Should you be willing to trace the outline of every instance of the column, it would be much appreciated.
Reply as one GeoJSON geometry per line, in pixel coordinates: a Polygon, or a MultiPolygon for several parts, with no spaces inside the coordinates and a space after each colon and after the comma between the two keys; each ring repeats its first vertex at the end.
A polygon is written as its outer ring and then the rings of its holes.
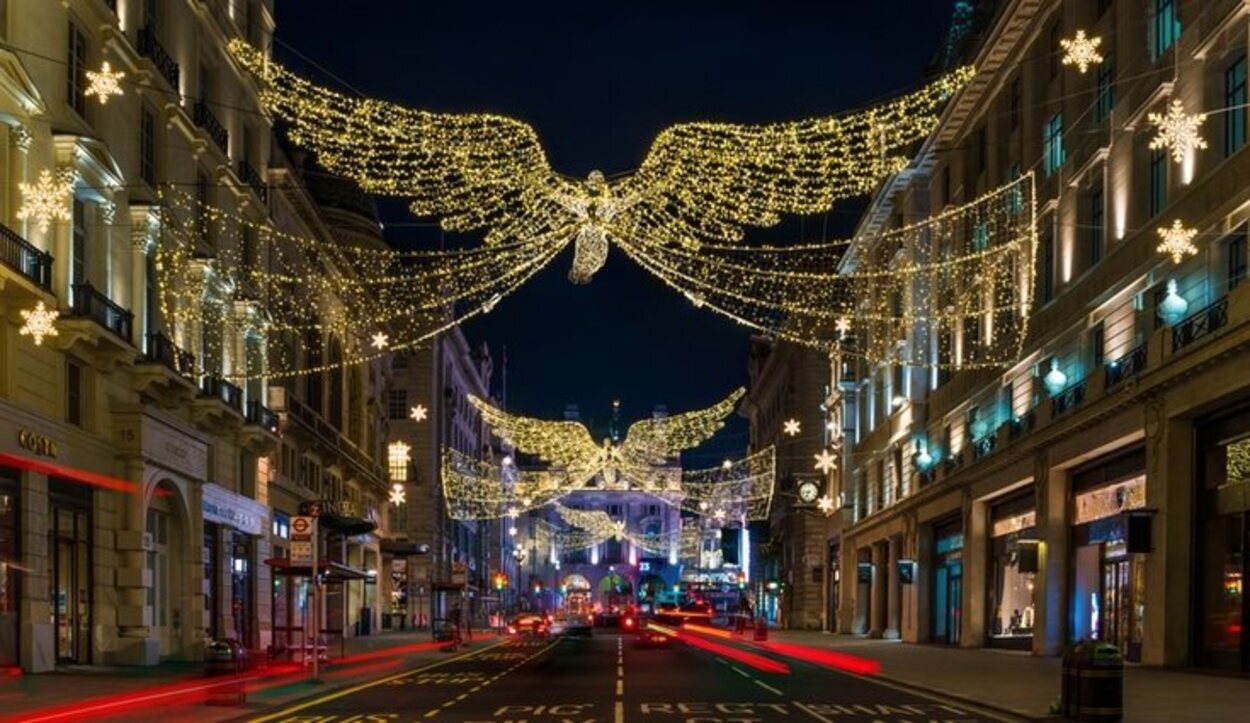
{"type": "Polygon", "coordinates": [[[1061,653],[1068,641],[1069,584],[1068,579],[1069,564],[1068,475],[1064,470],[1051,470],[1046,454],[1042,452],[1037,455],[1034,466],[1034,475],[1037,500],[1037,526],[1040,539],[1039,552],[1039,571],[1035,578],[1035,631],[1032,652],[1036,655],[1056,655],[1061,653]]]}
{"type": "Polygon", "coordinates": [[[836,632],[846,634],[856,633],[856,606],[861,603],[857,600],[858,581],[857,550],[849,537],[843,537],[839,548],[840,562],[840,575],[838,615],[836,632]]]}
{"type": "Polygon", "coordinates": [[[149,216],[146,208],[132,206],[129,214],[131,222],[130,251],[130,291],[128,299],[118,301],[127,305],[133,314],[133,341],[140,350],[149,351],[146,336],[149,325],[148,315],[154,311],[147,308],[147,296],[146,292],[147,280],[147,255],[152,238],[149,225],[149,216]]]}
{"type": "Polygon", "coordinates": [[[885,548],[888,552],[888,559],[885,571],[886,577],[887,603],[887,610],[885,628],[882,636],[888,639],[899,639],[901,629],[901,586],[899,580],[899,558],[901,550],[900,538],[895,535],[890,537],[885,544],[885,548]]]}
{"type": "Polygon", "coordinates": [[[20,607],[19,656],[22,670],[28,672],[47,672],[53,670],[56,664],[55,631],[52,622],[52,611],[49,599],[49,577],[52,573],[52,552],[49,548],[48,529],[49,502],[47,476],[26,471],[22,475],[20,518],[21,552],[24,568],[20,607]]]}
{"type": "Polygon", "coordinates": [[[1152,551],[1144,556],[1145,588],[1142,663],[1149,665],[1180,666],[1188,664],[1193,621],[1191,608],[1193,555],[1191,530],[1195,516],[1194,503],[1196,478],[1194,462],[1194,426],[1191,420],[1167,418],[1161,401],[1147,405],[1146,433],[1147,509],[1159,510],[1152,521],[1152,551]]]}
{"type": "Polygon", "coordinates": [[[982,647],[986,645],[986,592],[988,584],[988,564],[990,539],[988,527],[989,516],[988,505],[984,502],[973,502],[967,503],[970,510],[965,519],[965,545],[962,557],[963,561],[962,629],[960,647],[982,647]]]}
{"type": "Polygon", "coordinates": [[[884,616],[886,600],[885,579],[887,572],[884,568],[885,558],[885,549],[881,543],[873,543],[871,550],[872,573],[869,614],[869,627],[868,636],[872,638],[882,638],[885,624],[884,616]]]}
{"type": "MultiPolygon", "coordinates": [[[[159,643],[151,629],[154,611],[147,603],[147,593],[153,584],[152,573],[147,567],[145,536],[146,520],[145,495],[141,494],[120,494],[116,536],[116,567],[115,576],[117,592],[116,619],[118,637],[116,659],[120,665],[155,665],[159,663],[159,643]]],[[[126,459],[126,478],[143,488],[143,462],[141,458],[126,459]]],[[[97,495],[112,494],[100,491],[97,495]]]]}

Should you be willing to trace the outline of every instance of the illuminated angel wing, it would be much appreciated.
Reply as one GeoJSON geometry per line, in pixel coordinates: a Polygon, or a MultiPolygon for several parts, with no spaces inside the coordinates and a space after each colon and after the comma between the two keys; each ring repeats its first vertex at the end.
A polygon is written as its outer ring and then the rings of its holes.
{"type": "Polygon", "coordinates": [[[553,173],[533,127],[505,116],[486,114],[449,114],[420,111],[389,102],[348,96],[312,83],[272,61],[254,47],[237,40],[230,43],[230,51],[239,62],[263,81],[262,101],[268,110],[289,123],[293,141],[317,154],[318,161],[330,171],[356,180],[366,192],[408,197],[416,215],[438,217],[444,229],[460,231],[488,229],[486,242],[524,241],[555,230],[550,227],[563,217],[551,196],[568,183],[553,173]]]}
{"type": "Polygon", "coordinates": [[[972,78],[972,70],[965,67],[912,94],[850,115],[763,125],[740,125],[704,122],[680,124],[667,128],[657,137],[639,170],[625,181],[622,195],[646,200],[633,206],[618,224],[619,234],[630,241],[696,246],[703,242],[730,243],[742,240],[745,226],[773,226],[782,214],[811,214],[827,211],[836,200],[868,193],[885,177],[906,165],[899,153],[928,134],[936,126],[938,106],[972,78]]]}
{"type": "Polygon", "coordinates": [[[510,443],[519,451],[537,456],[554,467],[563,469],[574,486],[578,486],[603,468],[603,449],[595,442],[584,425],[574,421],[549,421],[514,415],[497,408],[476,396],[469,395],[468,400],[482,415],[484,420],[492,427],[496,436],[510,443]]]}
{"type": "Polygon", "coordinates": [[[735,409],[746,390],[739,388],[723,400],[708,408],[665,417],[658,417],[637,422],[631,425],[621,446],[619,455],[621,466],[626,473],[635,476],[652,468],[664,466],[671,458],[686,449],[692,448],[704,442],[724,426],[724,421],[735,409]]]}

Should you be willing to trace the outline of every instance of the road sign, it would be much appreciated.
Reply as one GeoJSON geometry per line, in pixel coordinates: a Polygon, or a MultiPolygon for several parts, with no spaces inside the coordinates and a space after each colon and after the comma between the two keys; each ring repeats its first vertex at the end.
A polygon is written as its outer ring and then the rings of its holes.
{"type": "Polygon", "coordinates": [[[298,516],[291,519],[290,532],[292,541],[311,541],[316,518],[308,516],[298,516]]]}
{"type": "Polygon", "coordinates": [[[311,566],[313,563],[313,543],[310,541],[292,541],[290,545],[290,564],[295,567],[311,566]]]}
{"type": "Polygon", "coordinates": [[[316,518],[307,516],[292,517],[290,528],[291,532],[290,557],[290,564],[294,566],[312,566],[314,562],[314,548],[316,525],[316,518]]]}

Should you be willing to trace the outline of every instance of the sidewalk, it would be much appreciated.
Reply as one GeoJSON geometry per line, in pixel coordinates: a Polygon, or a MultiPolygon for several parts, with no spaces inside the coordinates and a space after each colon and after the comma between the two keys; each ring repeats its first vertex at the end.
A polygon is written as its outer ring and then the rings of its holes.
{"type": "Polygon", "coordinates": [[[498,640],[488,632],[477,633],[473,642],[454,653],[443,652],[432,642],[429,630],[388,633],[347,639],[342,660],[338,660],[338,646],[331,646],[334,657],[323,666],[322,685],[306,682],[311,670],[293,662],[275,661],[265,670],[252,670],[247,676],[248,700],[243,706],[205,706],[202,686],[215,680],[206,677],[201,663],[169,663],[150,668],[82,666],[0,680],[0,723],[23,721],[127,720],[132,723],[143,721],[227,721],[342,687],[455,657],[469,650],[478,650],[498,640]]]}
{"type": "MultiPolygon", "coordinates": [[[[773,640],[829,649],[879,661],[882,666],[882,678],[901,684],[974,701],[1033,718],[1048,718],[1051,703],[1059,698],[1062,661],[1056,657],[1038,657],[1022,652],[987,649],[964,649],[876,640],[815,632],[773,630],[770,635],[773,640]]],[[[1228,721],[1244,719],[1250,683],[1247,679],[1130,665],[1125,668],[1124,720],[1133,723],[1176,723],[1182,721],[1228,721]]]]}

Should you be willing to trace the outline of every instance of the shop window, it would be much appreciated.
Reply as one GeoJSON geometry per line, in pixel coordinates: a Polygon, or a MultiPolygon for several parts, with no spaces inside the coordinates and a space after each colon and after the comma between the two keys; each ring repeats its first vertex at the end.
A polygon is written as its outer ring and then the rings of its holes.
{"type": "Polygon", "coordinates": [[[989,588],[987,592],[989,617],[987,627],[990,645],[1009,647],[1028,648],[1033,635],[1035,621],[1034,592],[1036,565],[1036,515],[1031,491],[1029,495],[991,507],[991,531],[989,588]]]}

